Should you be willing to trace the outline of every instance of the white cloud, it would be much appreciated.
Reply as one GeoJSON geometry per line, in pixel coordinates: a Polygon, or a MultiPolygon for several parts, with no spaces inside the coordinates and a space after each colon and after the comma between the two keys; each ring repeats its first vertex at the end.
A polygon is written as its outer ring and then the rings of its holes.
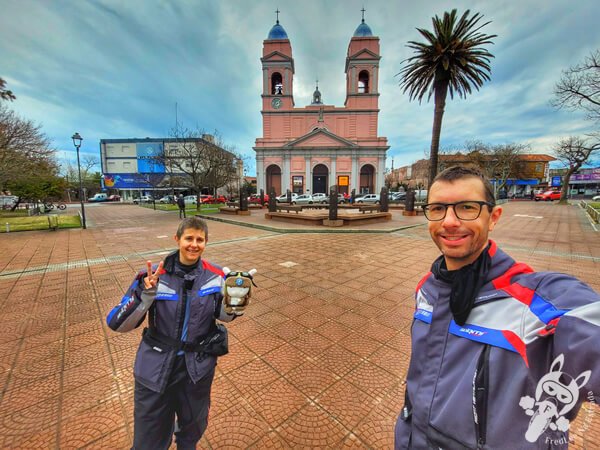
{"type": "MultiPolygon", "coordinates": [[[[342,107],[345,97],[344,65],[349,41],[360,20],[360,8],[366,7],[366,22],[381,40],[380,109],[379,135],[388,137],[396,167],[423,157],[430,144],[433,103],[410,102],[397,84],[401,61],[411,55],[406,42],[421,39],[415,27],[429,28],[433,14],[442,15],[448,4],[439,0],[410,4],[381,0],[248,2],[244,0],[155,2],[106,0],[90,2],[24,0],[4,3],[0,23],[0,58],[3,62],[1,75],[18,97],[11,105],[23,116],[43,124],[43,128],[58,148],[72,151],[71,134],[78,130],[93,150],[101,138],[166,136],[174,121],[176,101],[180,120],[188,126],[220,131],[225,140],[247,155],[253,155],[254,140],[262,134],[261,112],[261,45],[275,21],[275,8],[281,9],[280,20],[291,41],[296,69],[294,90],[296,106],[301,107],[310,103],[317,76],[325,103],[342,107]]],[[[547,152],[560,136],[589,132],[591,126],[576,113],[553,110],[548,103],[561,70],[577,62],[599,46],[600,30],[596,23],[600,8],[596,0],[581,0],[577,2],[527,0],[517,3],[506,0],[492,2],[459,0],[455,3],[460,12],[470,8],[492,22],[484,31],[499,34],[490,50],[496,56],[492,61],[492,80],[465,100],[448,99],[442,132],[442,145],[458,145],[471,138],[499,142],[530,142],[534,151],[547,152]]]]}

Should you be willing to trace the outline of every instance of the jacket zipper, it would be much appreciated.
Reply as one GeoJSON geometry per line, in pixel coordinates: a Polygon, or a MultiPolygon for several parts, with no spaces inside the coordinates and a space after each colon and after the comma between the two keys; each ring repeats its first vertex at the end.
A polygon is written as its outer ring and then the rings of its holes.
{"type": "Polygon", "coordinates": [[[479,357],[473,381],[473,411],[476,430],[477,448],[480,449],[484,448],[486,441],[487,415],[488,405],[489,381],[489,357],[491,346],[485,345],[479,357]]]}

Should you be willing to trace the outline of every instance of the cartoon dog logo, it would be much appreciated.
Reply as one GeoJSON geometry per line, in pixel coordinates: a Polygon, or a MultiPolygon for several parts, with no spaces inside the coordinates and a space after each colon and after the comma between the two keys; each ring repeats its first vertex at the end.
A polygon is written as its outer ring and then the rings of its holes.
{"type": "Polygon", "coordinates": [[[564,417],[578,402],[580,388],[586,384],[591,375],[591,370],[584,371],[575,379],[561,370],[564,364],[564,355],[560,354],[553,362],[549,372],[541,378],[536,387],[535,399],[528,396],[522,397],[519,404],[525,410],[526,414],[532,416],[525,437],[527,441],[534,443],[548,428],[565,432],[569,429],[569,420],[564,417]]]}

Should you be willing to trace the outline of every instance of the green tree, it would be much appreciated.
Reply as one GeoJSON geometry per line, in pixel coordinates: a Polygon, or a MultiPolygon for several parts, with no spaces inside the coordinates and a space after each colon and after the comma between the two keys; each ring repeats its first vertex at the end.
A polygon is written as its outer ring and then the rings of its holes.
{"type": "Polygon", "coordinates": [[[430,154],[429,185],[437,173],[440,136],[447,94],[453,99],[455,93],[463,98],[472,92],[473,87],[478,90],[484,82],[490,80],[491,69],[489,63],[494,56],[482,46],[493,43],[492,39],[497,35],[488,35],[479,31],[491,22],[480,23],[483,16],[478,13],[469,18],[469,9],[458,19],[456,8],[449,13],[445,12],[443,18],[436,16],[432,18],[433,31],[417,28],[420,34],[425,38],[426,42],[409,41],[407,46],[415,51],[414,55],[403,61],[403,67],[399,74],[403,80],[399,83],[404,93],[408,92],[410,100],[418,99],[420,104],[426,93],[428,102],[433,94],[435,105],[430,154]]]}
{"type": "Polygon", "coordinates": [[[6,107],[0,105],[0,192],[9,192],[22,198],[41,199],[56,196],[53,186],[60,184],[56,179],[58,175],[58,166],[54,157],[54,151],[50,146],[50,141],[41,130],[41,126],[27,120],[22,119],[6,107]],[[37,181],[41,190],[32,188],[37,181]]]}

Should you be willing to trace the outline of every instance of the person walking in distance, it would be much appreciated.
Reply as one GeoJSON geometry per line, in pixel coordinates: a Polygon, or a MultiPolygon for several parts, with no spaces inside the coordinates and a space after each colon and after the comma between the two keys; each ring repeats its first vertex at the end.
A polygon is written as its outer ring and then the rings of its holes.
{"type": "Polygon", "coordinates": [[[179,218],[182,219],[186,218],[185,203],[184,198],[182,194],[179,194],[178,198],[177,199],[177,204],[179,208],[179,218]]]}

